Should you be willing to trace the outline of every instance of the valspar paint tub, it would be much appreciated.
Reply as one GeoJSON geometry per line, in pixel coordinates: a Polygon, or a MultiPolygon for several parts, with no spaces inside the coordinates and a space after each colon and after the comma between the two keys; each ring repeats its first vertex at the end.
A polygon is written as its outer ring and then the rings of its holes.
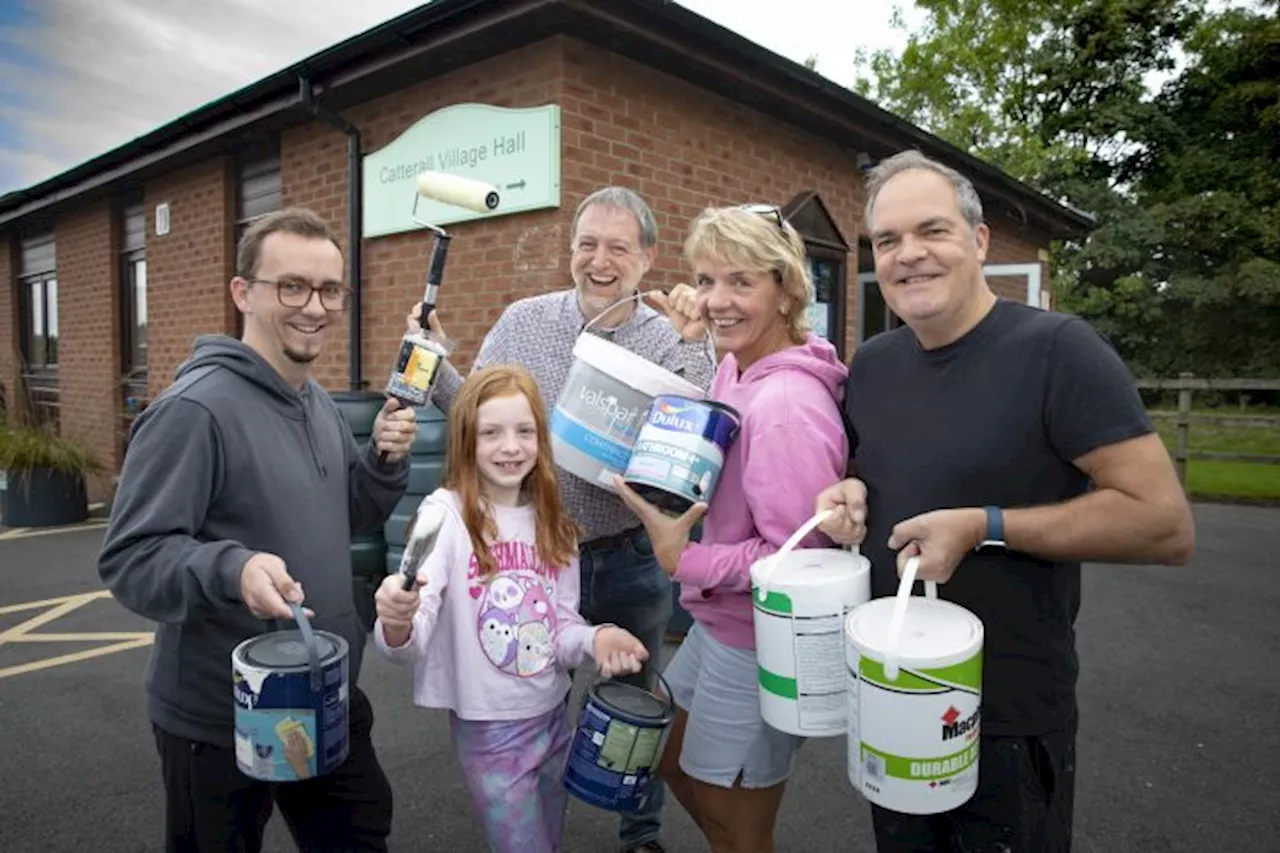
{"type": "Polygon", "coordinates": [[[627,484],[648,501],[668,512],[682,513],[695,503],[710,501],[724,464],[725,458],[740,428],[740,417],[733,408],[721,403],[662,394],[655,398],[637,437],[623,477],[627,484]]]}
{"type": "Polygon", "coordinates": [[[655,397],[668,394],[698,399],[704,396],[698,387],[654,363],[600,337],[585,332],[578,337],[573,350],[574,359],[565,384],[550,415],[550,428],[552,452],[557,465],[569,472],[610,491],[614,491],[612,476],[625,474],[635,442],[655,397]]]}
{"type": "Polygon", "coordinates": [[[845,618],[855,607],[870,600],[870,563],[864,556],[839,549],[793,549],[802,538],[828,515],[822,512],[799,529],[777,553],[756,562],[751,569],[753,616],[758,667],[758,685],[762,717],[768,725],[778,730],[802,737],[831,737],[846,733],[846,692],[843,628],[845,618]]]}
{"type": "Polygon", "coordinates": [[[563,782],[568,791],[588,804],[611,811],[633,812],[647,804],[657,772],[657,766],[674,713],[674,704],[640,688],[619,681],[600,681],[587,690],[565,767],[563,782]]]}
{"type": "Polygon", "coordinates": [[[301,607],[293,606],[299,630],[273,632],[241,642],[232,652],[233,691],[235,704],[234,739],[237,765],[244,774],[255,779],[272,782],[294,781],[321,775],[341,765],[349,753],[348,706],[348,643],[340,636],[322,631],[313,631],[301,607]]]}
{"type": "Polygon", "coordinates": [[[926,583],[926,598],[910,596],[919,560],[913,557],[904,568],[897,596],[873,600],[857,608],[847,619],[848,727],[848,774],[850,783],[870,801],[885,808],[909,814],[933,814],[956,808],[972,798],[978,782],[981,684],[984,631],[981,621],[965,608],[936,598],[936,583],[926,583]]]}

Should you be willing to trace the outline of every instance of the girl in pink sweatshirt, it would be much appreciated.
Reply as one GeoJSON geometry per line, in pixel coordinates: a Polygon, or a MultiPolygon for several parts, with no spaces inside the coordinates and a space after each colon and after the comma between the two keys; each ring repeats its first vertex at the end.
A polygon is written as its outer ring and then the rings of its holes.
{"type": "MultiPolygon", "coordinates": [[[[775,552],[811,517],[819,492],[844,478],[848,452],[840,405],[847,370],[831,343],[807,330],[807,310],[813,292],[801,239],[775,206],[708,209],[693,224],[684,250],[695,271],[695,287],[681,285],[655,300],[687,340],[710,335],[720,358],[709,397],[734,409],[741,419],[739,434],[729,449],[709,508],[699,503],[679,518],[668,518],[617,479],[617,488],[648,530],[660,565],[682,586],[681,602],[695,622],[664,674],[678,714],[659,766],[664,779],[704,832],[712,850],[772,851],[774,826],[799,739],[767,726],[760,713],[751,598],[751,564],[775,552]],[[688,534],[706,510],[702,540],[691,544],[688,534]]],[[[832,547],[824,535],[814,532],[800,541],[800,547],[832,547]]]]}
{"type": "Polygon", "coordinates": [[[568,671],[592,656],[603,676],[638,671],[648,652],[632,634],[613,626],[588,627],[579,613],[579,576],[575,527],[561,507],[546,425],[546,410],[533,378],[522,368],[498,364],[470,374],[451,406],[444,486],[423,500],[444,507],[446,520],[431,551],[417,571],[417,589],[404,591],[400,574],[388,576],[376,594],[375,645],[389,660],[413,664],[414,702],[421,707],[448,709],[456,752],[492,852],[547,853],[558,851],[568,796],[560,778],[571,740],[567,702],[572,683],[568,671]]]}

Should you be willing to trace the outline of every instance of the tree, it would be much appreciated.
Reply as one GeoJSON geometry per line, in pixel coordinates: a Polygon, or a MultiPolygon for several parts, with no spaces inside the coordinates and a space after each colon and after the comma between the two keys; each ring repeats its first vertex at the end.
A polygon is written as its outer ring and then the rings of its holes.
{"type": "Polygon", "coordinates": [[[1280,371],[1275,336],[1277,276],[1276,164],[1278,66],[1275,16],[1258,9],[1206,14],[1202,0],[917,0],[930,17],[899,57],[886,52],[858,57],[864,76],[856,87],[890,109],[1058,199],[1093,213],[1100,224],[1087,241],[1054,246],[1054,280],[1060,306],[1088,317],[1107,334],[1138,373],[1280,371]],[[1172,78],[1157,93],[1150,84],[1153,74],[1172,78]],[[1178,74],[1174,57],[1186,55],[1186,67],[1178,74]]]}
{"type": "Polygon", "coordinates": [[[1171,370],[1194,370],[1202,374],[1275,375],[1280,367],[1280,123],[1280,19],[1274,11],[1234,9],[1209,17],[1186,43],[1192,60],[1182,75],[1163,89],[1143,136],[1143,153],[1135,159],[1137,197],[1159,229],[1152,274],[1161,283],[1171,370]]]}

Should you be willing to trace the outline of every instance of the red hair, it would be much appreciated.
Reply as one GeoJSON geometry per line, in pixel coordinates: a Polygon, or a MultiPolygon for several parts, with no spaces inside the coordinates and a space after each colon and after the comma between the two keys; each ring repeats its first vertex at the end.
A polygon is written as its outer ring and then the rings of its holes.
{"type": "Polygon", "coordinates": [[[478,437],[478,409],[493,398],[523,394],[533,414],[537,440],[537,460],[522,484],[534,509],[536,524],[536,550],[545,565],[564,568],[577,551],[578,529],[563,508],[551,450],[545,405],[535,380],[526,369],[513,365],[493,365],[475,371],[464,381],[450,408],[448,445],[443,486],[459,494],[463,516],[482,577],[488,577],[498,568],[487,544],[498,536],[495,518],[483,497],[476,457],[478,437]]]}

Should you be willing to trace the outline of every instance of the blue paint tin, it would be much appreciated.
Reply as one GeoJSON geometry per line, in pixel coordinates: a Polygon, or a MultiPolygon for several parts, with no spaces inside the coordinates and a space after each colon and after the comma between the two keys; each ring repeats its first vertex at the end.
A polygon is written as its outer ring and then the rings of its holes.
{"type": "Polygon", "coordinates": [[[235,704],[234,737],[237,766],[245,775],[255,779],[272,782],[295,781],[328,773],[343,763],[349,754],[348,643],[340,636],[322,631],[313,632],[304,613],[295,606],[299,630],[277,631],[241,642],[232,652],[233,691],[235,704]]]}
{"type": "Polygon", "coordinates": [[[681,514],[696,502],[710,502],[730,448],[740,429],[740,417],[734,409],[722,403],[668,395],[655,398],[637,438],[624,475],[625,482],[648,501],[664,511],[681,514]]]}
{"type": "Polygon", "coordinates": [[[565,768],[563,782],[569,792],[587,804],[610,811],[635,812],[646,804],[657,776],[657,766],[674,714],[674,705],[641,688],[616,681],[600,681],[587,690],[565,768]]]}

